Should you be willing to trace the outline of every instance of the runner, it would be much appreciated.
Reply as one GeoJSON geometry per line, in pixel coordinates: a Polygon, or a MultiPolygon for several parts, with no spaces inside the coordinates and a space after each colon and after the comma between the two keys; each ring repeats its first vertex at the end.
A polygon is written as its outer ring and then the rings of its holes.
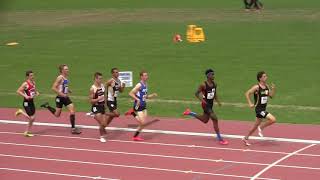
{"type": "Polygon", "coordinates": [[[105,113],[105,88],[103,84],[102,83],[102,73],[96,72],[94,75],[94,84],[91,86],[89,94],[89,100],[92,105],[92,107],[91,109],[94,114],[94,119],[98,122],[99,126],[100,138],[100,142],[106,142],[106,134],[107,134],[105,129],[107,125],[107,119],[105,113]]]}
{"type": "Polygon", "coordinates": [[[139,135],[141,131],[146,125],[151,124],[146,122],[147,116],[147,104],[146,99],[157,97],[157,94],[155,93],[148,95],[148,90],[147,86],[148,74],[146,71],[141,71],[140,74],[140,82],[131,90],[129,94],[134,100],[134,107],[124,114],[129,115],[133,115],[137,120],[139,124],[139,125],[133,137],[134,142],[135,141],[143,141],[144,139],[140,137],[139,136],[139,135]]]}
{"type": "Polygon", "coordinates": [[[189,109],[186,109],[184,113],[182,114],[187,115],[189,115],[198,119],[199,120],[204,123],[209,123],[207,122],[211,119],[212,120],[214,129],[216,133],[216,136],[220,144],[225,145],[229,144],[227,143],[229,142],[225,140],[221,137],[219,128],[218,124],[218,120],[217,116],[213,110],[213,106],[214,100],[218,103],[219,106],[221,106],[221,103],[218,98],[217,91],[217,85],[215,81],[214,80],[214,71],[211,69],[209,69],[205,71],[206,79],[199,87],[195,94],[196,97],[201,101],[203,110],[204,111],[202,115],[197,115],[197,113],[193,112],[189,109]]]}
{"type": "Polygon", "coordinates": [[[39,93],[36,89],[34,78],[34,74],[33,71],[29,70],[31,71],[26,71],[26,81],[22,83],[22,85],[18,88],[17,93],[24,98],[23,102],[23,106],[25,110],[24,112],[22,109],[18,109],[15,114],[17,116],[22,115],[28,119],[29,121],[25,133],[24,131],[24,136],[28,137],[32,137],[33,135],[31,132],[32,125],[35,119],[35,109],[34,98],[39,95],[39,93]]]}
{"type": "Polygon", "coordinates": [[[117,98],[119,95],[119,93],[122,93],[125,87],[125,84],[120,82],[119,76],[119,72],[118,68],[112,68],[111,70],[112,78],[110,79],[106,82],[106,86],[108,91],[107,96],[107,105],[110,112],[111,113],[108,113],[109,118],[108,119],[108,125],[110,124],[114,117],[119,117],[120,115],[118,111],[117,104],[117,98]]]}
{"type": "Polygon", "coordinates": [[[256,121],[254,125],[247,135],[242,139],[246,146],[252,145],[249,142],[249,138],[258,128],[258,133],[260,137],[263,137],[263,132],[262,134],[263,129],[275,123],[276,122],[276,118],[270,113],[266,111],[269,96],[270,98],[274,97],[276,88],[274,84],[272,82],[271,89],[269,87],[267,83],[267,78],[268,80],[267,74],[263,71],[261,71],[257,73],[257,78],[258,84],[255,85],[250,88],[245,94],[248,103],[250,108],[255,108],[256,117],[256,121]],[[255,104],[253,104],[250,98],[254,93],[254,98],[255,104]],[[261,126],[260,125],[264,118],[268,120],[261,126]]]}
{"type": "Polygon", "coordinates": [[[56,108],[51,107],[48,102],[45,103],[41,105],[41,107],[46,108],[56,117],[60,117],[62,108],[64,106],[66,106],[70,113],[70,117],[71,131],[72,134],[81,134],[81,132],[75,125],[75,110],[74,105],[68,95],[72,92],[71,91],[68,86],[70,81],[66,78],[68,78],[69,70],[68,66],[64,64],[63,64],[59,66],[59,70],[60,74],[56,79],[52,86],[52,90],[57,94],[56,99],[56,108]]]}

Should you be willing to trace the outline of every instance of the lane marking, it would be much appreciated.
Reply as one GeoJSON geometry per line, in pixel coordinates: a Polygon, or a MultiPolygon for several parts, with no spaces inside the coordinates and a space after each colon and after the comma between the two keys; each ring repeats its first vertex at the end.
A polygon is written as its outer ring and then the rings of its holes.
{"type": "MultiPolygon", "coordinates": [[[[226,150],[234,151],[253,152],[265,153],[276,154],[290,154],[285,152],[270,151],[258,150],[248,149],[228,148],[221,147],[207,146],[196,145],[180,144],[165,143],[155,142],[140,142],[125,140],[108,139],[108,141],[113,142],[126,143],[137,144],[155,145],[164,146],[183,147],[193,148],[206,149],[226,150]]],[[[39,136],[55,138],[74,139],[87,140],[98,141],[98,139],[96,138],[81,137],[75,136],[63,136],[59,135],[39,134],[35,134],[33,135],[39,136]]],[[[23,133],[11,132],[1,132],[0,130],[0,134],[6,134],[17,135],[21,136],[22,134],[23,133]]],[[[307,154],[303,154],[303,155],[308,156],[320,156],[320,155],[307,154]]]]}
{"type": "MultiPolygon", "coordinates": [[[[196,171],[184,170],[172,169],[158,168],[142,166],[126,165],[119,164],[105,163],[101,163],[85,161],[69,160],[64,159],[46,158],[30,156],[23,156],[8,154],[0,154],[0,156],[4,157],[19,158],[25,159],[42,160],[47,161],[64,162],[82,164],[96,165],[105,166],[109,166],[127,168],[142,169],[158,171],[172,172],[179,173],[183,173],[198,174],[205,175],[216,176],[233,177],[246,179],[250,179],[252,177],[246,176],[233,175],[225,174],[221,174],[205,172],[196,171]]],[[[258,178],[256,179],[271,180],[278,180],[280,179],[264,178],[258,178]]]]}
{"type": "Polygon", "coordinates": [[[109,180],[119,180],[121,179],[116,179],[106,178],[99,176],[88,176],[72,174],[61,173],[51,172],[44,171],[30,170],[22,169],[10,168],[0,167],[0,170],[7,171],[24,172],[30,173],[43,174],[50,175],[63,176],[72,177],[83,178],[92,179],[109,180]]]}
{"type": "MultiPolygon", "coordinates": [[[[215,162],[220,163],[218,162],[227,163],[238,164],[253,165],[264,166],[268,166],[271,164],[261,163],[247,162],[239,161],[235,161],[219,159],[198,158],[194,157],[178,156],[169,155],[153,154],[142,153],[128,152],[105,150],[92,149],[76,148],[69,147],[55,146],[42,145],[30,144],[13,143],[9,142],[1,142],[0,140],[0,144],[5,145],[21,146],[30,147],[44,148],[53,149],[72,150],[79,151],[91,152],[108,153],[118,154],[133,155],[151,157],[155,157],[176,159],[191,160],[200,161],[215,162]]],[[[278,167],[293,168],[301,169],[316,170],[320,170],[320,168],[308,167],[301,166],[281,165],[274,165],[278,167]]],[[[288,153],[291,154],[293,153],[288,153]]]]}
{"type": "Polygon", "coordinates": [[[269,165],[253,176],[250,180],[254,180],[259,178],[259,176],[260,176],[265,172],[271,168],[275,166],[286,159],[296,154],[309,148],[313,146],[315,146],[315,144],[311,144],[307,146],[297,150],[283,157],[269,165]]]}
{"type": "Polygon", "coordinates": [[[139,153],[131,152],[123,152],[119,151],[101,150],[94,149],[74,148],[70,147],[54,146],[43,145],[29,144],[24,144],[5,142],[1,142],[0,140],[0,144],[5,145],[21,146],[30,147],[45,148],[52,149],[71,150],[78,151],[93,152],[106,153],[117,154],[132,155],[141,156],[152,157],[156,157],[172,159],[194,160],[197,161],[217,162],[232,163],[238,164],[255,165],[264,166],[268,166],[269,164],[258,163],[246,162],[236,161],[232,161],[220,159],[214,159],[200,158],[181,156],[166,155],[156,154],[139,153]]]}
{"type": "MultiPolygon", "coordinates": [[[[215,134],[205,133],[189,132],[177,131],[159,130],[145,129],[141,132],[154,133],[160,134],[175,135],[182,135],[193,136],[212,137],[216,137],[216,135],[215,134]]],[[[297,143],[316,144],[320,144],[320,140],[309,140],[299,139],[281,138],[267,137],[263,137],[251,136],[250,139],[260,140],[264,140],[282,142],[293,142],[297,143]]],[[[35,122],[34,125],[42,126],[59,127],[68,127],[69,129],[70,124],[49,123],[35,122]]],[[[105,129],[109,130],[118,131],[134,132],[137,130],[133,128],[108,127],[105,129]]],[[[11,124],[27,124],[28,122],[21,121],[5,120],[0,120],[0,123],[11,124]]],[[[241,139],[244,137],[241,135],[235,135],[221,134],[225,137],[235,139],[241,139]]],[[[88,129],[98,129],[98,126],[84,125],[79,125],[77,126],[83,128],[88,129]]]]}

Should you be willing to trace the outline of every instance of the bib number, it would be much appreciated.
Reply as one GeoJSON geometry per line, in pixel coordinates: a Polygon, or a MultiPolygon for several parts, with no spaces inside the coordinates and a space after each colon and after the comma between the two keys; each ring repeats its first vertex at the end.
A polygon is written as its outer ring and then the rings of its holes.
{"type": "Polygon", "coordinates": [[[30,95],[32,98],[37,94],[33,91],[31,91],[30,94],[30,95]]]}
{"type": "Polygon", "coordinates": [[[146,101],[147,97],[147,95],[143,95],[142,100],[142,101],[146,101]]]}
{"type": "Polygon", "coordinates": [[[268,100],[268,97],[266,95],[265,97],[261,97],[261,104],[266,104],[268,100]]]}
{"type": "Polygon", "coordinates": [[[97,108],[95,107],[93,107],[93,112],[97,112],[97,108]]]}
{"type": "Polygon", "coordinates": [[[211,93],[207,93],[207,99],[213,99],[214,98],[214,94],[216,93],[213,92],[209,92],[211,93]]]}

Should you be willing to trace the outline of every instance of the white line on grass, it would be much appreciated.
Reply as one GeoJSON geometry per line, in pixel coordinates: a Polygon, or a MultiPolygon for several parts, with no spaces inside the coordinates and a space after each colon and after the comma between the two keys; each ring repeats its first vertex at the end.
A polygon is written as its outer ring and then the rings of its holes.
{"type": "Polygon", "coordinates": [[[41,174],[52,175],[61,176],[74,177],[81,178],[92,179],[109,180],[119,180],[119,179],[103,178],[105,177],[98,176],[94,177],[96,176],[91,176],[77,175],[73,174],[59,173],[43,171],[29,170],[24,169],[8,168],[0,167],[0,170],[12,171],[19,172],[23,172],[32,173],[41,174]]]}
{"type": "Polygon", "coordinates": [[[273,163],[269,165],[253,176],[250,180],[254,180],[259,178],[259,176],[260,176],[265,172],[271,168],[275,166],[281,162],[282,161],[296,154],[309,148],[313,146],[315,146],[315,144],[311,144],[305,147],[295,151],[281,158],[273,163]]]}
{"type": "MultiPolygon", "coordinates": [[[[4,157],[21,158],[25,159],[42,160],[46,161],[65,162],[71,163],[86,164],[91,165],[110,166],[114,167],[131,168],[138,169],[151,170],[169,172],[182,173],[193,174],[197,174],[214,176],[233,177],[246,179],[250,179],[252,177],[248,176],[243,176],[235,175],[223,174],[204,172],[188,170],[169,169],[161,168],[148,167],[142,166],[124,165],[120,164],[104,163],[91,162],[85,161],[69,160],[63,159],[47,158],[28,156],[23,156],[7,154],[0,154],[0,156],[4,157]]],[[[262,178],[258,178],[256,179],[271,180],[278,180],[280,179],[262,178]]]]}
{"type": "MultiPolygon", "coordinates": [[[[217,135],[213,134],[207,133],[187,132],[177,131],[159,130],[145,129],[141,132],[154,133],[172,135],[182,135],[195,136],[210,137],[214,137],[217,135]]],[[[250,139],[261,140],[275,141],[282,142],[292,142],[299,143],[316,144],[320,144],[320,140],[309,140],[299,139],[283,138],[265,137],[261,137],[251,136],[250,139]]],[[[34,125],[42,126],[61,127],[68,127],[71,125],[65,124],[53,123],[49,123],[35,122],[34,125]]],[[[105,129],[119,131],[135,132],[136,130],[137,129],[129,128],[109,127],[105,129]]],[[[4,120],[0,120],[0,123],[15,124],[27,124],[27,122],[22,121],[4,120]]],[[[241,139],[244,137],[241,135],[234,135],[222,134],[224,137],[236,139],[241,139]]],[[[89,129],[98,129],[98,126],[84,125],[78,125],[79,127],[89,129]]]]}

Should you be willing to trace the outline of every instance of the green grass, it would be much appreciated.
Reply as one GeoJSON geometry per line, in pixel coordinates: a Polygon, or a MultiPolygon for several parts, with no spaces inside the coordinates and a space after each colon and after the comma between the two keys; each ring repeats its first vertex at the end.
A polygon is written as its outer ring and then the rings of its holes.
{"type": "MultiPolygon", "coordinates": [[[[269,81],[275,83],[278,89],[277,96],[269,104],[284,105],[280,108],[272,107],[268,110],[276,115],[279,122],[302,123],[319,123],[319,86],[320,79],[318,71],[320,65],[318,49],[320,42],[320,18],[318,13],[320,3],[314,0],[307,3],[296,0],[292,1],[286,0],[280,2],[275,0],[265,1],[266,11],[259,14],[255,13],[247,14],[241,11],[241,1],[176,1],[172,2],[167,0],[154,2],[142,0],[138,1],[104,1],[100,0],[86,1],[82,0],[72,1],[47,1],[33,0],[28,1],[16,0],[7,5],[10,11],[0,29],[0,42],[19,41],[19,45],[15,47],[0,46],[0,66],[1,74],[0,107],[19,107],[22,99],[13,94],[24,78],[24,70],[31,69],[36,72],[37,86],[43,95],[52,94],[50,87],[57,74],[57,65],[65,63],[70,66],[71,88],[74,92],[74,101],[79,111],[86,111],[90,108],[85,98],[92,81],[92,74],[96,71],[102,71],[108,78],[110,68],[118,67],[122,70],[130,70],[134,72],[135,84],[138,79],[137,73],[142,69],[148,70],[150,74],[149,88],[151,92],[157,92],[161,100],[195,100],[193,96],[195,89],[204,78],[203,71],[210,66],[216,70],[216,79],[221,100],[229,104],[215,109],[221,119],[251,120],[255,115],[246,107],[237,107],[229,103],[245,103],[244,92],[255,83],[255,73],[260,70],[266,70],[269,75],[269,81]],[[174,33],[185,34],[186,24],[195,23],[204,27],[207,41],[200,44],[189,44],[185,42],[173,45],[171,38],[174,33]],[[110,15],[97,22],[91,16],[87,22],[82,19],[72,19],[62,23],[60,19],[71,17],[71,9],[74,14],[83,12],[88,13],[107,12],[112,15],[122,15],[109,21],[110,15]],[[174,11],[181,9],[186,17],[173,14],[173,19],[165,15],[171,7],[174,11]],[[48,15],[46,11],[38,17],[31,13],[38,10],[52,10],[48,15]],[[135,14],[140,12],[155,16],[151,19],[135,14]],[[317,107],[313,109],[302,109],[291,105],[317,107]],[[26,11],[30,13],[22,16],[16,13],[26,11]],[[151,14],[149,8],[157,12],[151,14]],[[131,12],[132,16],[124,15],[131,12]],[[188,10],[194,11],[188,15],[188,10]]],[[[180,117],[181,112],[186,106],[201,111],[198,105],[183,103],[160,103],[151,102],[149,106],[151,115],[180,117]]],[[[131,106],[126,90],[120,103],[120,108],[122,112],[131,106]]],[[[38,98],[39,103],[48,100],[53,101],[52,97],[42,96],[38,98]]]]}

